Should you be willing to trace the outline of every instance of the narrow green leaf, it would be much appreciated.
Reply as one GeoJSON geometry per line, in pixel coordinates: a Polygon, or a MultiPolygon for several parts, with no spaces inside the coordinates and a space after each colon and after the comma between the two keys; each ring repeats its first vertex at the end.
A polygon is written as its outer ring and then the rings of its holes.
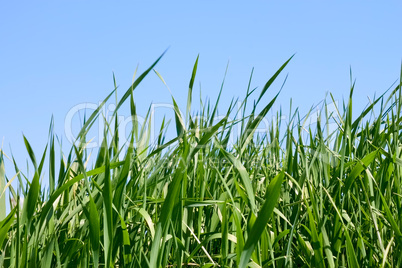
{"type": "Polygon", "coordinates": [[[116,106],[113,116],[117,113],[118,110],[125,101],[132,93],[133,90],[137,88],[137,87],[146,76],[147,76],[149,72],[153,70],[153,69],[160,60],[163,57],[167,50],[165,50],[152,65],[137,78],[125,93],[116,106]]]}
{"type": "Polygon", "coordinates": [[[258,242],[263,231],[267,226],[269,220],[278,201],[281,192],[281,188],[282,182],[284,178],[285,173],[281,172],[271,181],[267,188],[265,196],[265,201],[262,207],[259,212],[256,220],[250,232],[242,253],[240,259],[239,267],[244,268],[246,267],[254,250],[254,249],[258,242]]]}
{"type": "Polygon", "coordinates": [[[187,103],[186,118],[190,119],[189,118],[191,110],[192,94],[194,82],[197,70],[198,65],[199,55],[198,55],[195,62],[192,73],[191,78],[189,84],[188,94],[187,103]]]}
{"type": "Polygon", "coordinates": [[[37,172],[35,172],[35,173],[30,186],[27,197],[24,199],[23,214],[23,221],[29,221],[33,218],[32,217],[36,210],[35,208],[37,203],[40,190],[39,176],[37,172]]]}
{"type": "Polygon", "coordinates": [[[94,256],[93,255],[94,261],[95,268],[98,264],[99,260],[100,236],[100,221],[98,211],[94,201],[91,195],[89,195],[89,217],[90,239],[92,248],[94,256]]]}
{"type": "Polygon", "coordinates": [[[35,155],[32,148],[30,144],[24,135],[23,136],[24,141],[28,154],[30,157],[35,169],[36,172],[38,168],[35,155]]]}
{"type": "Polygon", "coordinates": [[[372,152],[367,155],[357,164],[356,165],[350,173],[350,174],[347,179],[346,179],[343,193],[345,193],[346,194],[354,181],[357,177],[357,176],[361,174],[363,170],[365,170],[371,163],[375,158],[377,154],[378,150],[372,152]]]}
{"type": "Polygon", "coordinates": [[[231,154],[222,149],[221,150],[221,151],[225,156],[233,165],[237,171],[238,171],[241,178],[246,191],[247,197],[249,201],[249,205],[253,213],[257,212],[256,211],[255,199],[255,195],[251,181],[248,173],[246,169],[243,165],[238,158],[235,157],[231,154]]]}
{"type": "Polygon", "coordinates": [[[276,72],[267,82],[264,86],[256,103],[258,104],[261,99],[264,95],[268,89],[287,65],[294,56],[293,54],[276,72]]]}
{"type": "Polygon", "coordinates": [[[6,203],[5,194],[2,193],[5,192],[6,186],[5,169],[4,164],[4,160],[3,155],[1,150],[0,153],[0,221],[2,221],[6,216],[6,203]]]}
{"type": "Polygon", "coordinates": [[[16,206],[7,216],[5,219],[0,222],[0,247],[2,250],[2,246],[4,241],[11,226],[14,221],[14,215],[17,209],[16,206]]]}
{"type": "Polygon", "coordinates": [[[111,258],[112,256],[113,236],[113,218],[112,211],[113,213],[112,206],[112,189],[110,177],[110,167],[109,152],[107,149],[105,152],[105,171],[103,191],[103,209],[104,211],[103,216],[104,228],[104,241],[105,259],[105,263],[106,267],[112,267],[112,262],[111,258]]]}

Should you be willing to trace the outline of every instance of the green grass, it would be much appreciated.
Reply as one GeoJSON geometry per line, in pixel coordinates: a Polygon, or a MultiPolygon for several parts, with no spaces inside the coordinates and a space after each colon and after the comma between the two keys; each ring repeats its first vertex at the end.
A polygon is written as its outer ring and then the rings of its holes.
{"type": "MultiPolygon", "coordinates": [[[[401,84],[375,100],[359,113],[352,113],[353,84],[350,91],[350,98],[332,113],[325,103],[314,126],[308,126],[297,110],[289,114],[289,125],[281,125],[279,111],[266,134],[256,133],[256,129],[271,110],[278,95],[265,104],[262,100],[289,61],[285,62],[268,81],[255,100],[251,99],[254,91],[248,88],[241,107],[234,105],[235,100],[218,121],[219,96],[216,103],[201,103],[198,113],[191,113],[193,85],[197,70],[198,57],[190,78],[186,113],[183,117],[172,95],[177,137],[166,141],[166,131],[169,124],[164,120],[156,143],[150,142],[150,126],[138,126],[133,91],[154,68],[160,58],[153,65],[137,78],[119,101],[111,121],[105,121],[105,137],[91,166],[87,163],[91,151],[86,148],[88,132],[97,120],[103,120],[99,108],[85,122],[71,150],[58,159],[52,125],[47,146],[40,155],[34,153],[25,136],[24,141],[34,169],[33,177],[25,175],[14,161],[16,176],[7,177],[4,167],[5,157],[0,152],[0,267],[248,267],[402,267],[402,179],[401,84]],[[133,123],[128,144],[120,144],[117,121],[119,108],[124,104],[130,106],[133,123]],[[6,215],[4,189],[10,193],[10,212],[6,215]],[[230,136],[238,127],[242,130],[235,143],[230,145],[230,136]],[[326,131],[335,121],[338,127],[331,132],[326,131]],[[16,180],[18,187],[13,188],[11,180],[16,180]],[[46,164],[49,172],[42,171],[46,164]],[[41,185],[48,180],[46,189],[41,185]]],[[[101,106],[108,102],[115,90],[107,96],[101,106]]],[[[163,77],[155,71],[163,83],[163,77]]],[[[145,121],[151,121],[149,114],[145,121]]]]}

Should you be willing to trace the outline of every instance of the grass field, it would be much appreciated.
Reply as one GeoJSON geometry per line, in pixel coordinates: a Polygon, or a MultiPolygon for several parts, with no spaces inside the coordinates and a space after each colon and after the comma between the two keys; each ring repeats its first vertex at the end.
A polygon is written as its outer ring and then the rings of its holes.
{"type": "MultiPolygon", "coordinates": [[[[88,162],[90,152],[86,146],[88,132],[97,120],[106,120],[100,113],[101,107],[87,118],[70,151],[59,157],[55,153],[58,145],[51,129],[48,144],[44,152],[33,152],[27,138],[25,144],[35,170],[33,176],[28,177],[15,165],[16,174],[5,174],[4,167],[5,156],[0,153],[0,267],[275,267],[402,267],[402,180],[401,83],[373,101],[362,111],[352,112],[353,83],[348,100],[331,112],[325,103],[314,126],[306,126],[306,116],[301,116],[296,110],[289,116],[289,125],[280,125],[280,120],[273,120],[266,134],[254,132],[271,109],[277,97],[264,104],[262,98],[268,91],[272,95],[271,85],[289,61],[285,62],[259,92],[248,88],[241,106],[231,105],[222,118],[218,119],[219,96],[216,102],[201,103],[198,113],[191,113],[192,91],[197,69],[197,60],[190,78],[186,114],[182,115],[173,97],[177,138],[166,140],[167,122],[163,121],[157,143],[150,143],[150,128],[139,126],[133,92],[147,74],[153,71],[159,59],[140,75],[117,103],[114,116],[110,122],[105,122],[105,137],[91,166],[88,162]],[[123,104],[130,107],[133,124],[128,144],[120,144],[117,121],[117,113],[123,104]],[[229,141],[234,128],[242,128],[233,145],[229,141]],[[8,189],[11,199],[6,201],[3,189],[8,189]],[[336,122],[335,131],[328,131],[328,125],[336,122]],[[6,214],[6,202],[10,203],[11,212],[6,214]],[[47,181],[48,187],[43,187],[43,181],[47,181]],[[44,166],[49,169],[44,176],[44,166]]],[[[114,94],[113,90],[101,106],[114,94]]]]}

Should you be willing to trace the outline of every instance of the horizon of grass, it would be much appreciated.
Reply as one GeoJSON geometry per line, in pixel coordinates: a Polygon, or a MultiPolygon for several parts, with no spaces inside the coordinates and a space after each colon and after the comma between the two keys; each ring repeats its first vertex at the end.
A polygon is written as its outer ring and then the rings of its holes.
{"type": "MultiPolygon", "coordinates": [[[[288,59],[266,83],[255,100],[249,98],[255,90],[249,87],[239,108],[232,101],[223,118],[218,116],[218,107],[223,85],[215,103],[201,103],[198,113],[191,113],[193,87],[198,65],[198,56],[195,62],[189,84],[186,112],[183,116],[173,96],[172,100],[177,136],[167,142],[165,134],[169,122],[162,121],[156,144],[150,142],[150,123],[139,126],[133,91],[150,72],[154,71],[165,85],[163,77],[154,69],[163,54],[146,71],[139,76],[116,104],[112,119],[108,121],[100,116],[100,110],[115,92],[117,87],[112,91],[92,114],[86,119],[69,152],[57,159],[53,120],[50,127],[48,144],[39,159],[24,136],[24,142],[34,169],[34,176],[25,176],[12,157],[16,175],[10,179],[5,173],[3,151],[0,152],[0,267],[296,267],[402,267],[402,190],[401,81],[390,91],[373,100],[356,118],[352,117],[354,82],[347,102],[331,111],[325,101],[314,126],[306,126],[306,117],[300,117],[297,109],[290,113],[290,119],[283,134],[279,112],[265,135],[255,132],[275,103],[279,92],[267,104],[260,101],[292,58],[288,59]],[[87,135],[96,120],[103,120],[105,126],[103,140],[92,167],[88,163],[91,153],[87,147],[87,135]],[[118,123],[118,110],[125,102],[129,102],[132,124],[128,143],[120,144],[118,123]],[[240,127],[241,133],[232,145],[228,141],[235,127],[240,127]],[[10,213],[6,213],[5,190],[9,192],[10,213]],[[41,179],[48,179],[48,190],[41,186],[41,179]],[[45,164],[49,170],[47,176],[42,175],[45,164]],[[329,132],[329,125],[335,122],[337,127],[329,132]],[[15,190],[11,183],[15,179],[19,185],[15,190]],[[308,140],[304,142],[303,135],[308,132],[308,140]],[[251,101],[251,113],[246,112],[251,101]]],[[[144,121],[151,122],[149,112],[144,121]]]]}

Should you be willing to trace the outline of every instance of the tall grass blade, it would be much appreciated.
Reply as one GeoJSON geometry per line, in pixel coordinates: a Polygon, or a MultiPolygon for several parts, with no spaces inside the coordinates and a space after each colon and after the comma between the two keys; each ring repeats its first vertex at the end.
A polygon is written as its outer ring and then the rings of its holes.
{"type": "Polygon", "coordinates": [[[3,154],[1,150],[0,152],[0,221],[4,220],[6,216],[6,200],[5,196],[6,184],[5,171],[3,154]]]}
{"type": "Polygon", "coordinates": [[[281,187],[284,177],[284,172],[281,172],[271,181],[266,191],[264,204],[260,210],[257,218],[250,232],[242,253],[240,259],[239,267],[246,267],[253,252],[260,238],[262,233],[267,226],[267,224],[272,215],[274,209],[278,201],[281,191],[281,187]]]}

